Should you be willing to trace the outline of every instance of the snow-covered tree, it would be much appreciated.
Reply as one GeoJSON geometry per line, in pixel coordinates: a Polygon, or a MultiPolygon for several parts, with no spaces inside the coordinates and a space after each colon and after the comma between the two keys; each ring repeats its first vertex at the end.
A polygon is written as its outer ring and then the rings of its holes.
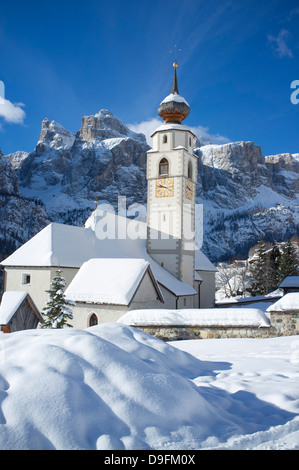
{"type": "Polygon", "coordinates": [[[298,274],[298,260],[295,248],[290,240],[289,240],[283,245],[281,253],[278,273],[279,281],[280,282],[288,276],[293,276],[298,274]]]}
{"type": "Polygon", "coordinates": [[[65,298],[64,292],[65,284],[65,280],[62,275],[62,272],[59,268],[56,272],[56,275],[53,279],[51,283],[51,289],[45,292],[49,293],[49,298],[43,311],[45,322],[42,326],[44,328],[62,328],[66,326],[72,327],[67,321],[73,318],[72,309],[71,311],[70,307],[75,305],[74,302],[70,301],[65,298]]]}
{"type": "Polygon", "coordinates": [[[248,264],[247,260],[243,261],[234,261],[234,263],[229,265],[224,263],[220,263],[217,267],[218,271],[216,275],[216,288],[218,291],[218,295],[227,298],[238,296],[246,297],[246,290],[249,285],[250,280],[249,275],[248,268],[248,264]]]}

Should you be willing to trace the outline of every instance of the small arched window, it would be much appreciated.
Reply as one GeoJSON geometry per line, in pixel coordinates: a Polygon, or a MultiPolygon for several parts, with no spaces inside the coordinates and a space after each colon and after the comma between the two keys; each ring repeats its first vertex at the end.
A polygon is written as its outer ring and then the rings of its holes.
{"type": "Polygon", "coordinates": [[[167,135],[163,135],[163,143],[167,143],[167,135]]]}
{"type": "Polygon", "coordinates": [[[188,166],[188,178],[191,179],[192,179],[192,165],[191,161],[189,161],[188,166]]]}
{"type": "Polygon", "coordinates": [[[94,326],[98,324],[98,320],[97,315],[93,313],[90,317],[89,321],[89,325],[90,327],[94,326]]]}
{"type": "Polygon", "coordinates": [[[189,137],[189,144],[191,148],[192,142],[191,137],[189,137]]]}
{"type": "Polygon", "coordinates": [[[167,159],[165,158],[164,158],[160,161],[159,166],[159,176],[167,176],[169,172],[169,164],[167,159]]]}

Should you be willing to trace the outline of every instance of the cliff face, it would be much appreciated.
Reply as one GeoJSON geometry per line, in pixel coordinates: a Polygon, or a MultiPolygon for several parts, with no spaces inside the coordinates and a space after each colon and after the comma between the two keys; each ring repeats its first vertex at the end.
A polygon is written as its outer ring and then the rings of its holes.
{"type": "Polygon", "coordinates": [[[235,142],[222,145],[208,145],[195,150],[199,158],[199,173],[197,189],[197,201],[203,204],[204,218],[204,237],[203,250],[215,261],[219,259],[226,260],[238,254],[245,257],[249,247],[255,244],[258,240],[260,235],[271,241],[282,241],[299,233],[299,163],[298,154],[293,155],[285,154],[265,157],[262,153],[261,149],[252,142],[235,142]]]}
{"type": "Polygon", "coordinates": [[[11,163],[5,158],[0,149],[0,218],[1,222],[0,227],[0,259],[3,259],[6,255],[14,250],[44,227],[50,221],[45,207],[38,201],[25,198],[19,191],[18,182],[15,172],[11,163]]]}
{"type": "MultiPolygon", "coordinates": [[[[94,207],[94,200],[116,204],[120,195],[126,195],[129,203],[133,202],[136,198],[146,203],[146,187],[145,174],[146,152],[149,148],[143,134],[137,134],[131,131],[118,119],[105,109],[95,115],[83,117],[81,129],[74,135],[55,122],[45,119],[42,123],[42,128],[39,141],[34,151],[28,155],[16,168],[20,189],[24,195],[41,199],[46,205],[49,215],[55,220],[71,223],[83,223],[94,207]]],[[[10,154],[10,160],[14,163],[14,156],[10,154]]]]}
{"type": "MultiPolygon", "coordinates": [[[[29,197],[43,201],[44,221],[51,220],[72,224],[83,224],[94,208],[94,201],[107,202],[117,207],[118,196],[126,196],[128,206],[134,202],[145,204],[147,191],[146,176],[146,152],[149,148],[143,135],[131,131],[126,125],[107,110],[102,110],[93,116],[83,116],[81,129],[74,135],[56,122],[45,119],[42,123],[41,136],[33,153],[17,152],[1,159],[3,165],[3,177],[2,188],[6,187],[9,193],[18,193],[20,198],[29,197]]],[[[260,147],[251,142],[235,142],[222,145],[206,145],[195,149],[198,159],[197,203],[203,205],[203,250],[212,261],[227,260],[238,254],[247,258],[249,248],[257,242],[260,235],[269,240],[283,241],[293,235],[299,234],[299,154],[293,155],[288,154],[264,156],[260,147]]],[[[197,230],[201,232],[201,219],[198,219],[197,230]]]]}

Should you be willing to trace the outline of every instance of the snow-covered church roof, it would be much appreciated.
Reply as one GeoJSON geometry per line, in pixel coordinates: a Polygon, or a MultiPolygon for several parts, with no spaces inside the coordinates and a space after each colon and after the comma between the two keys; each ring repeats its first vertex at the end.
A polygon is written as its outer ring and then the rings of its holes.
{"type": "MultiPolygon", "coordinates": [[[[96,303],[101,304],[129,305],[141,281],[147,270],[151,270],[148,262],[143,259],[111,258],[96,258],[85,262],[78,272],[65,292],[67,298],[76,302],[96,303]]],[[[159,297],[163,302],[163,296],[153,276],[150,271],[150,274],[159,297]]]]}
{"type": "MultiPolygon", "coordinates": [[[[101,238],[97,231],[94,215],[90,218],[85,227],[79,227],[56,223],[51,223],[7,258],[0,263],[4,266],[45,267],[58,266],[66,268],[79,268],[87,261],[94,258],[133,258],[143,259],[149,263],[154,276],[158,283],[178,296],[195,295],[196,291],[189,285],[177,279],[150,257],[146,250],[146,223],[133,220],[111,213],[107,213],[106,220],[108,226],[124,227],[125,233],[131,232],[132,236],[101,238]]],[[[196,258],[202,258],[203,267],[207,267],[208,260],[203,254],[197,253],[196,258]]],[[[200,269],[198,263],[196,269],[200,269]]]]}

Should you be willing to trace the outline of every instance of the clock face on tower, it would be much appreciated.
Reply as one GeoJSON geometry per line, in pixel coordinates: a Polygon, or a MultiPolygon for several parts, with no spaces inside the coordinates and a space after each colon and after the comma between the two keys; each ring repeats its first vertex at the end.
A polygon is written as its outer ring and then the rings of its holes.
{"type": "Polygon", "coordinates": [[[187,199],[192,200],[193,198],[193,183],[187,180],[185,180],[185,196],[187,199]]]}
{"type": "Polygon", "coordinates": [[[156,182],[155,193],[156,197],[173,197],[174,195],[174,179],[172,178],[162,178],[164,179],[160,179],[156,180],[156,182]]]}

